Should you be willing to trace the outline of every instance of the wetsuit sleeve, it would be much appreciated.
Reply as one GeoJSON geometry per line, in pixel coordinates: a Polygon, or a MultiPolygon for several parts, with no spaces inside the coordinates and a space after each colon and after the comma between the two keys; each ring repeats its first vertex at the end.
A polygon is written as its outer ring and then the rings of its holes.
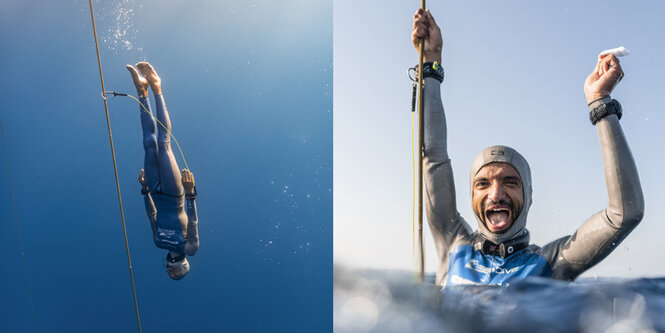
{"type": "Polygon", "coordinates": [[[455,241],[460,237],[470,237],[471,229],[457,211],[453,173],[447,150],[447,136],[446,121],[440,93],[440,82],[433,78],[425,78],[424,107],[424,120],[425,126],[424,141],[424,165],[425,207],[430,229],[434,239],[439,259],[439,264],[437,272],[437,284],[441,284],[448,270],[448,255],[455,241]]]}
{"type": "Polygon", "coordinates": [[[156,224],[156,219],[157,215],[156,208],[153,201],[150,193],[145,193],[144,196],[144,201],[146,212],[149,218],[154,239],[156,236],[157,229],[156,224]]]}
{"type": "Polygon", "coordinates": [[[605,176],[609,202],[606,208],[589,218],[572,236],[563,238],[553,243],[550,247],[553,263],[553,278],[572,280],[603,259],[616,248],[637,225],[642,220],[644,209],[644,201],[637,169],[617,116],[613,114],[603,118],[596,123],[603,156],[605,176]]]}
{"type": "Polygon", "coordinates": [[[199,245],[198,226],[198,219],[195,200],[194,198],[186,198],[186,211],[188,219],[187,230],[187,240],[185,246],[185,255],[191,256],[195,254],[198,249],[199,245]]]}

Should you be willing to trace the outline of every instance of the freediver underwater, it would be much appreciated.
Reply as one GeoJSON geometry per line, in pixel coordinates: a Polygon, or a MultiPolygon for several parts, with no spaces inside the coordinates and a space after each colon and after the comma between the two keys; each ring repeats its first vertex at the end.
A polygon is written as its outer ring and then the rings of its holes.
{"type": "Polygon", "coordinates": [[[171,148],[171,124],[162,92],[162,81],[152,66],[147,62],[138,62],[136,66],[126,65],[138,93],[140,116],[143,134],[144,160],[144,168],[139,173],[138,179],[144,199],[146,212],[149,218],[155,245],[162,249],[168,250],[166,268],[169,277],[178,281],[188,274],[190,265],[186,257],[194,255],[199,248],[198,219],[195,200],[197,193],[193,174],[187,169],[180,170],[171,148]],[[149,90],[152,90],[155,99],[156,117],[153,116],[148,98],[149,90]]]}
{"type": "MultiPolygon", "coordinates": [[[[9,158],[0,157],[0,182],[4,248],[9,260],[3,272],[2,332],[62,332],[69,331],[136,332],[140,323],[146,331],[304,331],[321,332],[330,326],[330,258],[332,249],[332,71],[331,1],[257,2],[168,3],[130,0],[92,1],[96,22],[92,21],[88,0],[58,3],[47,1],[26,2],[10,0],[1,2],[3,45],[3,106],[0,112],[9,158]],[[166,275],[167,251],[155,246],[138,177],[140,169],[145,169],[139,106],[132,98],[104,94],[104,90],[138,95],[125,65],[145,60],[154,66],[160,78],[173,133],[182,147],[190,167],[182,160],[173,136],[170,140],[180,176],[184,167],[192,172],[199,195],[196,200],[200,246],[194,257],[186,256],[191,272],[177,282],[166,275]],[[167,320],[181,304],[200,320],[167,320]],[[114,146],[110,148],[104,103],[108,106],[114,146]],[[27,92],[40,82],[49,84],[41,96],[27,92]],[[305,52],[294,52],[293,40],[308,40],[305,52]],[[300,79],[307,83],[307,89],[293,89],[300,79]],[[114,173],[111,152],[114,148],[118,169],[114,173]],[[38,112],[37,100],[51,101],[38,112]],[[96,53],[94,23],[100,48],[96,53]],[[9,193],[9,179],[13,180],[14,195],[9,193]],[[131,306],[134,282],[136,305],[131,306]],[[103,88],[98,61],[103,67],[103,88]],[[123,214],[127,227],[120,226],[123,214]]],[[[157,112],[152,91],[148,93],[152,111],[157,112]]],[[[152,193],[158,216],[164,213],[152,193]]]]}

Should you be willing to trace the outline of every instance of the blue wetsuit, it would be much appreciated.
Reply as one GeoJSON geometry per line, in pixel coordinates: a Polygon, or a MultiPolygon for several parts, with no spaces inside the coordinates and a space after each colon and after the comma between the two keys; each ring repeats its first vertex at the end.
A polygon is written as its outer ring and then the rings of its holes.
{"type": "MultiPolygon", "coordinates": [[[[535,276],[550,277],[552,273],[551,267],[542,254],[539,247],[532,245],[515,251],[517,243],[513,245],[512,254],[503,256],[492,249],[475,250],[473,244],[465,244],[457,247],[451,252],[449,257],[450,267],[446,285],[465,284],[490,284],[501,285],[522,279],[528,276],[535,276]]],[[[525,239],[528,243],[528,232],[525,239]]],[[[490,242],[486,245],[492,246],[490,242]]]]}
{"type": "MultiPolygon", "coordinates": [[[[181,175],[170,145],[170,134],[171,124],[165,105],[163,95],[155,95],[156,117],[169,131],[160,126],[157,133],[157,123],[151,115],[140,107],[145,155],[144,166],[146,184],[149,190],[144,192],[145,208],[151,223],[154,242],[158,247],[179,254],[192,255],[198,250],[198,221],[195,200],[195,196],[186,196],[181,182],[181,175]]],[[[141,97],[140,101],[150,111],[150,104],[147,97],[141,97]]]]}
{"type": "MultiPolygon", "coordinates": [[[[474,232],[457,210],[454,181],[450,158],[448,157],[446,120],[441,99],[440,82],[428,76],[425,80],[424,110],[425,131],[424,166],[425,203],[428,222],[437,248],[438,264],[436,283],[440,285],[471,284],[505,284],[530,276],[538,276],[569,280],[573,279],[609,255],[643,218],[644,202],[636,166],[616,115],[612,114],[600,119],[595,125],[599,136],[603,157],[605,176],[608,192],[608,206],[585,221],[574,234],[555,240],[542,247],[529,244],[529,233],[525,227],[528,210],[531,203],[531,181],[530,170],[524,158],[511,147],[495,146],[485,149],[478,157],[472,168],[471,185],[476,174],[484,165],[496,162],[509,163],[519,172],[523,186],[524,206],[508,230],[501,234],[490,233],[476,212],[479,228],[474,232]]],[[[591,108],[612,101],[608,95],[591,104],[591,108]]]]}

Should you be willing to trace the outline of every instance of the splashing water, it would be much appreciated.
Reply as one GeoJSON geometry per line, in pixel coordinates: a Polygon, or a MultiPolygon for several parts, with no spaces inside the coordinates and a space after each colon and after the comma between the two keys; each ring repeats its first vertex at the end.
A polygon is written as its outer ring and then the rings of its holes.
{"type": "Polygon", "coordinates": [[[443,291],[433,284],[434,275],[425,276],[429,283],[421,284],[415,282],[411,271],[354,270],[336,265],[334,269],[334,296],[333,315],[335,332],[428,332],[649,332],[665,332],[665,278],[637,279],[630,280],[613,278],[593,279],[583,278],[571,283],[541,278],[530,278],[504,287],[492,286],[460,286],[450,287],[443,291]]]}

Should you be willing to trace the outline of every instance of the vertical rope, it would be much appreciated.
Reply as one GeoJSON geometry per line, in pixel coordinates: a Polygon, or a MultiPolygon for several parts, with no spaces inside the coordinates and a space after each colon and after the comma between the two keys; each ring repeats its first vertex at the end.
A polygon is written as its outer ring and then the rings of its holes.
{"type": "Polygon", "coordinates": [[[125,243],[129,270],[131,281],[132,290],[134,302],[139,333],[142,332],[141,327],[138,304],[133,273],[129,248],[125,221],[121,195],[115,155],[108,108],[108,102],[105,96],[105,88],[102,68],[96,29],[92,0],[89,0],[90,11],[96,49],[101,84],[102,92],[106,114],[107,125],[114,170],[119,204],[125,243]]]}
{"type": "Polygon", "coordinates": [[[33,322],[33,328],[35,332],[37,332],[36,323],[36,319],[34,307],[27,266],[27,262],[25,258],[24,243],[23,245],[22,234],[20,226],[18,213],[13,186],[12,178],[10,169],[9,158],[7,150],[3,124],[2,125],[2,120],[0,117],[0,133],[2,137],[3,146],[9,183],[9,186],[12,204],[14,212],[19,241],[20,248],[23,264],[27,290],[29,298],[29,302],[31,310],[33,322]]]}
{"type": "MultiPolygon", "coordinates": [[[[419,56],[418,79],[419,88],[418,91],[419,95],[418,108],[419,135],[418,146],[418,251],[418,268],[419,266],[418,277],[420,282],[424,282],[424,259],[423,236],[423,170],[424,136],[424,81],[422,67],[423,67],[424,47],[424,39],[420,39],[419,48],[419,56]]],[[[421,8],[425,10],[425,0],[421,0],[421,8]]]]}
{"type": "MultiPolygon", "coordinates": [[[[411,118],[412,122],[411,127],[411,140],[412,162],[412,203],[412,255],[415,259],[417,255],[417,244],[416,205],[416,166],[415,127],[415,112],[411,112],[412,117],[411,118]]],[[[414,278],[418,280],[417,268],[416,264],[414,262],[414,278]]]]}

